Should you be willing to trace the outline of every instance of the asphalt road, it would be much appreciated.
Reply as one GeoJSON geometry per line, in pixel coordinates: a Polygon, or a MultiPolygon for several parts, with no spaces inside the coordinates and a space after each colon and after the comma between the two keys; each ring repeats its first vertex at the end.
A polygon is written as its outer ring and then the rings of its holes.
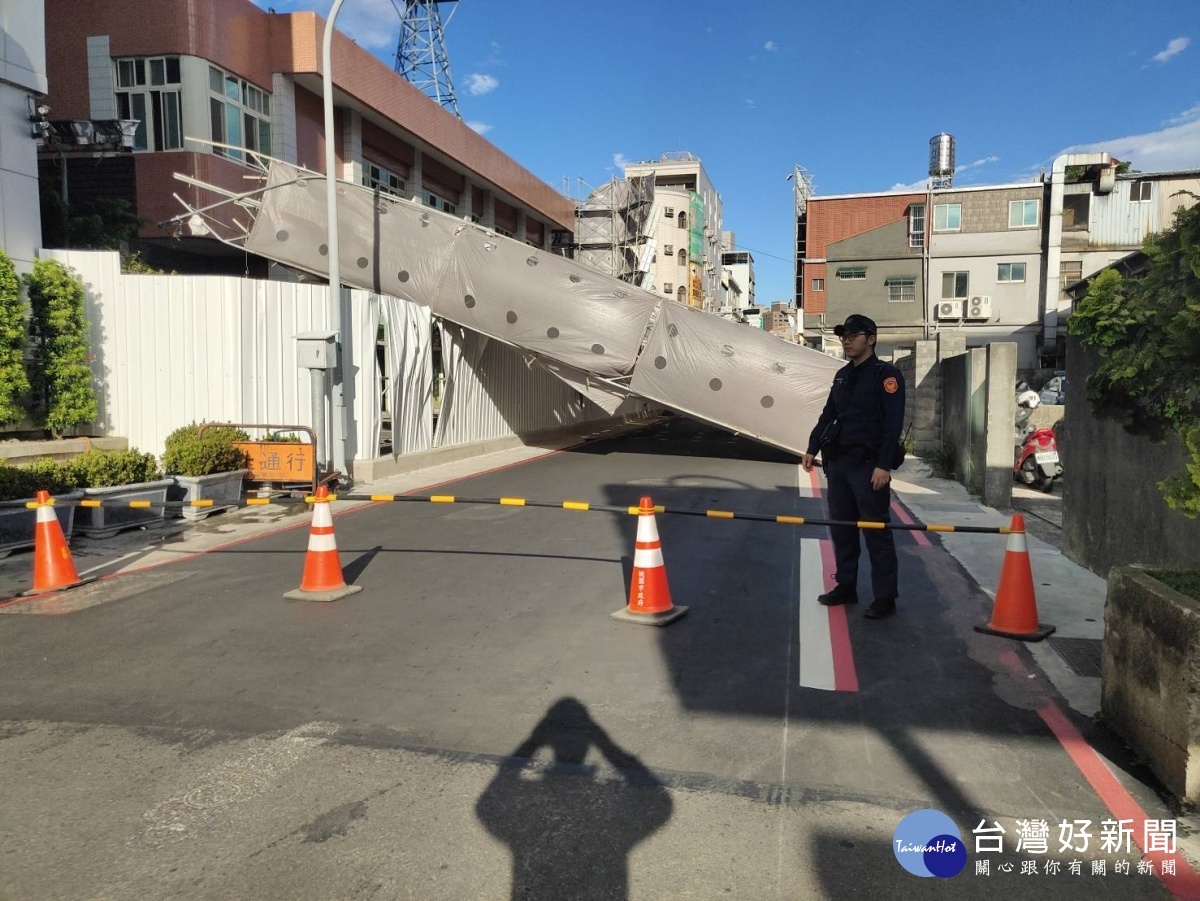
{"type": "MultiPolygon", "coordinates": [[[[303,568],[305,532],[283,532],[103,584],[105,602],[65,616],[0,616],[0,896],[10,899],[771,898],[1170,898],[1159,879],[1136,872],[1140,853],[1100,853],[1099,823],[1113,815],[1048,727],[1056,713],[1104,756],[1123,790],[1152,817],[1169,817],[1149,778],[1098,726],[1070,718],[1022,645],[974,633],[991,602],[937,542],[900,535],[901,614],[875,623],[850,607],[844,622],[857,690],[822,691],[800,685],[802,575],[821,529],[690,517],[657,517],[673,599],[691,612],[663,630],[615,622],[608,615],[626,604],[637,519],[624,515],[515,507],[407,504],[368,506],[335,518],[345,576],[365,590],[332,605],[284,601],[303,568]],[[925,807],[951,816],[970,852],[965,871],[951,879],[919,878],[902,869],[891,848],[900,819],[925,807]],[[1049,822],[1048,852],[1014,850],[1019,821],[1049,822]],[[975,853],[973,830],[982,820],[1008,830],[1004,853],[975,853]],[[1088,851],[1060,851],[1058,823],[1092,821],[1088,851]]],[[[680,420],[442,486],[439,494],[634,505],[645,494],[658,504],[816,517],[824,511],[792,457],[680,420]]]]}

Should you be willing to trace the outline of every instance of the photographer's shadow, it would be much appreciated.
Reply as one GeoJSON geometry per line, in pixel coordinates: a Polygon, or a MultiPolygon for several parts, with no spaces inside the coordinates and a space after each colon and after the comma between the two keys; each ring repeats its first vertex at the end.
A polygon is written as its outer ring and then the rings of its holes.
{"type": "Polygon", "coordinates": [[[668,791],[637,758],[620,748],[590,716],[585,706],[572,697],[557,701],[525,740],[503,764],[476,804],[476,814],[489,832],[509,845],[513,860],[512,899],[624,899],[628,897],[627,857],[634,847],[669,821],[673,806],[668,791]],[[593,745],[616,772],[612,774],[584,762],[593,745]],[[534,760],[540,748],[549,748],[554,755],[551,763],[534,760]]]}

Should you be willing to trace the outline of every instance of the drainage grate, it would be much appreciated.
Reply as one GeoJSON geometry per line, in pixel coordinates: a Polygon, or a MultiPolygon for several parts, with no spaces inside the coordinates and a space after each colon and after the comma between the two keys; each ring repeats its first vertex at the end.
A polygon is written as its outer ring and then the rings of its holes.
{"type": "Polygon", "coordinates": [[[1102,639],[1058,638],[1051,637],[1047,641],[1076,675],[1101,678],[1102,672],[1102,639]]]}

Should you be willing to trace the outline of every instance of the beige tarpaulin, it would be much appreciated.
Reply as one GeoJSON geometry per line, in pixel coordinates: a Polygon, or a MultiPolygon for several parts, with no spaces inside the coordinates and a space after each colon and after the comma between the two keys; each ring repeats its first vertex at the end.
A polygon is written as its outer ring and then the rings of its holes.
{"type": "MultiPolygon", "coordinates": [[[[338,183],[340,272],[343,282],[425,305],[440,317],[528,352],[571,385],[591,385],[606,395],[634,394],[781,448],[802,453],[840,363],[823,354],[779,339],[762,331],[677,305],[585,266],[411,201],[394,199],[348,183],[338,183]]],[[[246,247],[250,252],[320,275],[327,274],[324,177],[274,161],[246,247]]]]}

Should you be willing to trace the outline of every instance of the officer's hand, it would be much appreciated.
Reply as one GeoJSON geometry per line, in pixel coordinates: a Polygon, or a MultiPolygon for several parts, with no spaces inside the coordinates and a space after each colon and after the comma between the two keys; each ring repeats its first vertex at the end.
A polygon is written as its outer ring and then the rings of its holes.
{"type": "Polygon", "coordinates": [[[874,468],[871,479],[871,487],[875,490],[880,490],[890,482],[891,478],[890,471],[882,468],[874,468]]]}
{"type": "Polygon", "coordinates": [[[801,459],[801,465],[806,472],[812,472],[815,455],[806,452],[801,459]]]}

